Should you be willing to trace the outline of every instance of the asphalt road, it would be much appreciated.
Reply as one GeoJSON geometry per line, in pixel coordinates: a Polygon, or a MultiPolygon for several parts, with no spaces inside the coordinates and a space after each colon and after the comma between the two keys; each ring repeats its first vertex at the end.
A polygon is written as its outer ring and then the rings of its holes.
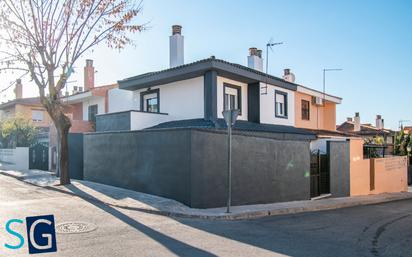
{"type": "MultiPolygon", "coordinates": [[[[312,256],[316,257],[329,256],[412,256],[412,200],[407,200],[375,205],[293,215],[270,217],[255,220],[235,221],[207,221],[195,219],[178,219],[115,208],[91,201],[29,185],[9,177],[0,175],[0,256],[28,256],[27,244],[17,251],[4,248],[4,243],[15,244],[17,239],[5,232],[5,223],[12,218],[23,219],[27,216],[54,214],[57,224],[64,222],[77,221],[95,224],[98,228],[88,233],[74,234],[57,234],[57,244],[58,252],[53,254],[40,254],[36,256],[111,256],[274,256],[312,256]]],[[[16,226],[15,229],[25,235],[24,226],[16,226]]]]}

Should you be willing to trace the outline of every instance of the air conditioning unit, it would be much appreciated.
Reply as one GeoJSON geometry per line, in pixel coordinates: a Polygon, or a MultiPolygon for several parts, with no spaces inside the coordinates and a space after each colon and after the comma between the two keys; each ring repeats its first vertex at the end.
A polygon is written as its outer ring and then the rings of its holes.
{"type": "Polygon", "coordinates": [[[73,86],[73,90],[72,93],[73,95],[78,93],[79,91],[78,92],[78,87],[77,86],[73,86]]]}
{"type": "Polygon", "coordinates": [[[312,104],[319,106],[322,106],[323,104],[323,98],[319,97],[317,97],[313,96],[312,99],[312,104]]]}

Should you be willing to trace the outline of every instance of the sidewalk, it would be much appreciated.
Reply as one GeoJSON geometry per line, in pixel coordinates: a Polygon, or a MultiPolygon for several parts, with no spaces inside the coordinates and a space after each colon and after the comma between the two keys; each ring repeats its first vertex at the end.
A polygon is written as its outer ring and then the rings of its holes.
{"type": "Polygon", "coordinates": [[[97,201],[113,207],[175,217],[197,218],[217,220],[226,220],[249,219],[275,215],[292,214],[305,212],[327,210],[364,205],[374,204],[406,199],[412,199],[412,192],[392,193],[364,196],[336,198],[331,198],[316,200],[308,200],[279,203],[239,206],[235,206],[231,208],[231,213],[225,213],[226,208],[201,209],[196,209],[188,207],[174,200],[120,188],[87,181],[77,180],[72,180],[72,184],[67,186],[59,186],[59,180],[52,173],[37,170],[23,171],[0,170],[0,175],[7,175],[31,184],[53,190],[77,196],[89,201],[97,201]]]}

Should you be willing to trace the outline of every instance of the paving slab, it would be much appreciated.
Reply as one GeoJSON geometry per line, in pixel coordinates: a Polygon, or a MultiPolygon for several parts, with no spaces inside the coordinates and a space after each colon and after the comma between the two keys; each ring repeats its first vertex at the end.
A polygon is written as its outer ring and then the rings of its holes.
{"type": "Polygon", "coordinates": [[[231,213],[226,213],[226,208],[197,209],[189,207],[175,200],[116,187],[88,181],[80,180],[72,180],[71,184],[66,186],[59,185],[59,178],[52,173],[38,170],[23,171],[5,170],[0,170],[0,174],[11,176],[30,184],[73,195],[83,198],[87,200],[98,201],[113,207],[139,211],[168,216],[220,220],[227,220],[250,219],[263,217],[267,216],[291,214],[314,211],[318,211],[382,203],[392,201],[408,199],[412,199],[412,192],[389,193],[374,195],[334,198],[325,198],[317,200],[308,200],[266,204],[235,206],[231,207],[231,213]]]}

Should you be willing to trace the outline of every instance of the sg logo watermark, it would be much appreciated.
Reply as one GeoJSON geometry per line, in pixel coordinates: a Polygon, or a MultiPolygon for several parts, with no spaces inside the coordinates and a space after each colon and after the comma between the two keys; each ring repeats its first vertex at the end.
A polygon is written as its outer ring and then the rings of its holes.
{"type": "MultiPolygon", "coordinates": [[[[26,222],[27,242],[29,254],[34,254],[52,252],[57,252],[56,238],[54,216],[52,215],[45,215],[41,216],[26,217],[26,222]]],[[[13,229],[16,224],[22,224],[25,222],[20,219],[12,219],[7,221],[5,228],[7,233],[17,238],[18,243],[13,244],[5,243],[4,246],[9,249],[15,250],[23,247],[25,242],[23,235],[13,229]]]]}

